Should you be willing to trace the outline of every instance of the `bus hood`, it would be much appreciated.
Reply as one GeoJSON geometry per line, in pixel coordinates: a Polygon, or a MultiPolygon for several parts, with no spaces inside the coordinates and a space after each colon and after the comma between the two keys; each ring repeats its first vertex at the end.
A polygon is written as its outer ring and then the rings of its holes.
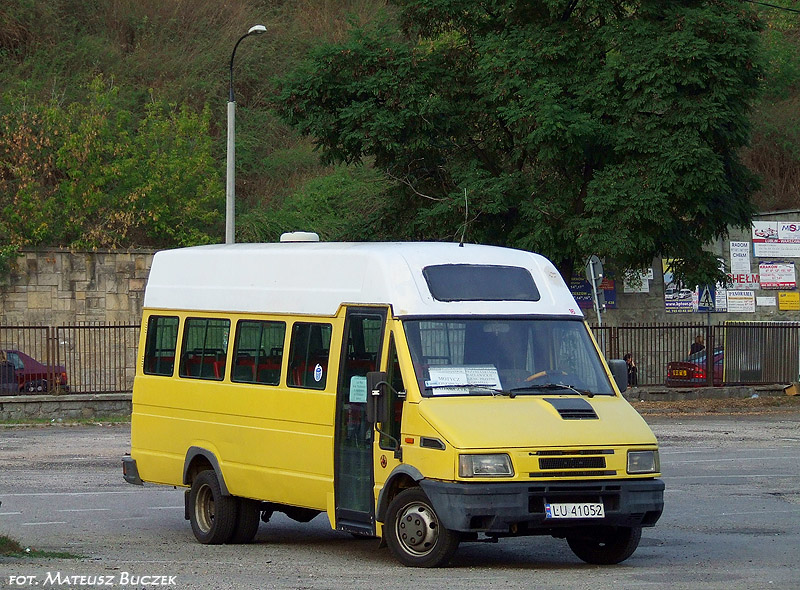
{"type": "Polygon", "coordinates": [[[584,397],[559,395],[538,396],[520,395],[512,399],[507,397],[457,397],[423,398],[419,404],[419,413],[449,444],[458,449],[496,449],[543,447],[630,445],[656,444],[655,436],[642,417],[624,398],[609,396],[584,397]]]}

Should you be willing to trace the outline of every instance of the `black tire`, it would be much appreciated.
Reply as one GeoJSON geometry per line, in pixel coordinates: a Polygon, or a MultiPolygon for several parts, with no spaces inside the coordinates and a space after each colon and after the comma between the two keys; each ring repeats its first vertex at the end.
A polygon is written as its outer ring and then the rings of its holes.
{"type": "Polygon", "coordinates": [[[255,536],[259,528],[261,512],[261,503],[254,500],[243,498],[236,498],[238,505],[236,521],[232,535],[228,542],[234,544],[246,544],[251,542],[255,536]]]}
{"type": "Polygon", "coordinates": [[[449,530],[440,525],[438,517],[425,493],[420,488],[410,488],[400,492],[389,504],[384,530],[384,535],[391,552],[398,561],[404,565],[414,567],[437,567],[445,565],[450,559],[459,545],[460,537],[458,532],[449,530]]]}
{"type": "Polygon", "coordinates": [[[236,498],[223,495],[215,472],[211,470],[204,470],[193,481],[190,493],[190,522],[194,535],[199,542],[205,544],[217,544],[226,543],[232,538],[237,519],[238,506],[236,498]]]}
{"type": "Polygon", "coordinates": [[[620,563],[632,555],[638,546],[641,538],[642,527],[599,527],[584,535],[567,537],[568,544],[576,556],[587,563],[599,565],[610,565],[620,563]]]}

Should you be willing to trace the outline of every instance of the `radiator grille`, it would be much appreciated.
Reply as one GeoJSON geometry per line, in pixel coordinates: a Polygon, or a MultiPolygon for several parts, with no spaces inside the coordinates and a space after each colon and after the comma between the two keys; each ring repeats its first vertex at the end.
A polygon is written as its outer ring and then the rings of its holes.
{"type": "Polygon", "coordinates": [[[564,477],[609,477],[614,476],[618,473],[614,470],[594,470],[590,471],[576,470],[571,471],[557,471],[533,472],[528,475],[532,478],[541,478],[564,477]]]}
{"type": "Polygon", "coordinates": [[[606,465],[605,457],[591,456],[583,457],[565,457],[539,458],[539,468],[543,470],[591,469],[604,469],[606,465]]]}

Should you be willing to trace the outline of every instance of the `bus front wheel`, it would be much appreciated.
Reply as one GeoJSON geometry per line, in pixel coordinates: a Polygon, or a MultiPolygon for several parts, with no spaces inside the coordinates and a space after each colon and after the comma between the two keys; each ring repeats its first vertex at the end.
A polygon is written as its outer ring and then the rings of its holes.
{"type": "Polygon", "coordinates": [[[194,535],[199,542],[205,544],[219,544],[228,542],[233,535],[237,519],[237,502],[235,497],[223,495],[216,474],[211,470],[205,470],[198,474],[192,483],[189,500],[190,504],[190,522],[194,535]]]}
{"type": "Polygon", "coordinates": [[[575,555],[587,563],[599,565],[608,565],[620,563],[632,555],[638,546],[641,538],[642,527],[597,527],[588,534],[567,537],[567,542],[575,555]]]}
{"type": "Polygon", "coordinates": [[[440,525],[439,519],[429,500],[420,488],[411,488],[400,492],[389,504],[384,532],[388,546],[396,559],[406,566],[419,567],[438,567],[446,564],[455,552],[460,542],[459,534],[440,525]]]}

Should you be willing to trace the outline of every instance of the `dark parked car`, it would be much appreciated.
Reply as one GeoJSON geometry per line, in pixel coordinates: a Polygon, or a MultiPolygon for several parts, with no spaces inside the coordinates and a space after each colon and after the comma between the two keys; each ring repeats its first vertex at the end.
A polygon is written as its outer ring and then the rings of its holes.
{"type": "Polygon", "coordinates": [[[23,352],[16,350],[4,350],[6,358],[6,363],[0,363],[0,393],[10,394],[15,393],[45,393],[54,389],[59,389],[63,391],[69,391],[65,366],[46,366],[23,352]]]}
{"type": "MultiPolygon", "coordinates": [[[[699,387],[707,385],[706,362],[708,352],[704,349],[687,357],[684,361],[669,362],[667,366],[666,387],[699,387]]],[[[715,348],[713,362],[713,385],[718,386],[722,385],[723,377],[724,348],[715,348]]]]}

